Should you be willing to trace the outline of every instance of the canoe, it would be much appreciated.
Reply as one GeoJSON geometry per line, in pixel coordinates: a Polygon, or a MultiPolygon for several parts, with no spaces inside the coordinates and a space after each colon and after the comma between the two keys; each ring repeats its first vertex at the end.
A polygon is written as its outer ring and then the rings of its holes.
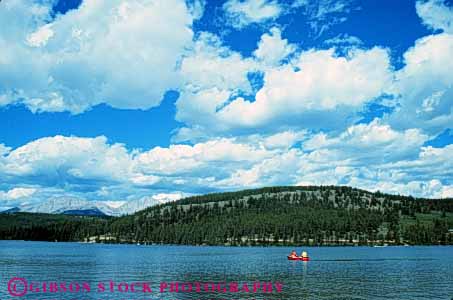
{"type": "Polygon", "coordinates": [[[288,256],[288,260],[297,260],[304,261],[308,261],[310,260],[309,257],[292,257],[288,256]]]}

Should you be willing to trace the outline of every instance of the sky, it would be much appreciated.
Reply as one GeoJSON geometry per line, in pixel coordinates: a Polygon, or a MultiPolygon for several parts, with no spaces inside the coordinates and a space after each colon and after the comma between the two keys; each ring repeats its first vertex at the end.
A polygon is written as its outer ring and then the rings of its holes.
{"type": "Polygon", "coordinates": [[[95,201],[130,201],[157,194],[163,198],[277,185],[346,185],[373,191],[433,198],[453,198],[453,2],[440,0],[400,1],[318,0],[122,0],[2,0],[0,4],[0,209],[43,201],[56,196],[72,196],[95,201]]]}

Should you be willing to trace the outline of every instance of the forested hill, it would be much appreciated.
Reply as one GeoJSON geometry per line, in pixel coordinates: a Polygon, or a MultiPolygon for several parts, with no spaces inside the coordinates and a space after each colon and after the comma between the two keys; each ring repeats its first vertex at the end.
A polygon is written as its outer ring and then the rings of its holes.
{"type": "MultiPolygon", "coordinates": [[[[85,241],[181,244],[236,245],[311,245],[396,244],[453,244],[453,233],[448,231],[453,228],[453,199],[433,200],[374,193],[347,187],[323,186],[315,187],[274,187],[192,197],[146,209],[133,215],[117,218],[104,219],[94,226],[92,221],[77,222],[75,233],[65,239],[85,241]]],[[[14,238],[15,231],[32,230],[20,222],[16,222],[14,229],[0,227],[0,238],[14,238]]],[[[68,219],[68,224],[75,222],[68,219]]],[[[8,216],[14,219],[14,214],[8,216]]]]}
{"type": "Polygon", "coordinates": [[[150,208],[134,215],[114,220],[111,227],[111,236],[118,240],[160,243],[193,244],[309,244],[319,245],[326,244],[408,243],[415,244],[451,243],[452,236],[448,234],[449,228],[453,228],[453,199],[445,200],[432,200],[372,193],[347,187],[321,186],[315,187],[275,187],[229,193],[212,194],[187,198],[176,202],[150,208]]]}

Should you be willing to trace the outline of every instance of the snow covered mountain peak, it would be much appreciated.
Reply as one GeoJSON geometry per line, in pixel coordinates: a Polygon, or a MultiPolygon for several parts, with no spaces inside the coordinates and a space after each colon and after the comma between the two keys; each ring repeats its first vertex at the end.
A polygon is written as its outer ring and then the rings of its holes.
{"type": "Polygon", "coordinates": [[[159,194],[151,196],[145,196],[135,200],[127,201],[90,201],[75,197],[69,196],[63,196],[53,197],[44,202],[23,204],[13,209],[14,211],[38,213],[65,214],[81,214],[119,216],[134,213],[152,206],[180,199],[184,196],[182,193],[176,193],[172,194],[159,194]]]}

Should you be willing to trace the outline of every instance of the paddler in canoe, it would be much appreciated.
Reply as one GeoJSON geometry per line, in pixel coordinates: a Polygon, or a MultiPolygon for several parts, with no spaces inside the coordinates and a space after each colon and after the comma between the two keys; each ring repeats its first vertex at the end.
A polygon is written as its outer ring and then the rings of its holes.
{"type": "Polygon", "coordinates": [[[293,250],[289,256],[288,254],[288,260],[296,260],[309,261],[309,259],[308,255],[306,251],[303,251],[301,254],[301,256],[297,256],[297,253],[293,250]]]}
{"type": "Polygon", "coordinates": [[[294,259],[298,258],[297,254],[295,250],[292,250],[291,254],[287,257],[290,259],[294,259]]]}
{"type": "Polygon", "coordinates": [[[305,251],[304,250],[301,254],[300,258],[305,261],[308,261],[309,260],[308,253],[305,251]]]}

